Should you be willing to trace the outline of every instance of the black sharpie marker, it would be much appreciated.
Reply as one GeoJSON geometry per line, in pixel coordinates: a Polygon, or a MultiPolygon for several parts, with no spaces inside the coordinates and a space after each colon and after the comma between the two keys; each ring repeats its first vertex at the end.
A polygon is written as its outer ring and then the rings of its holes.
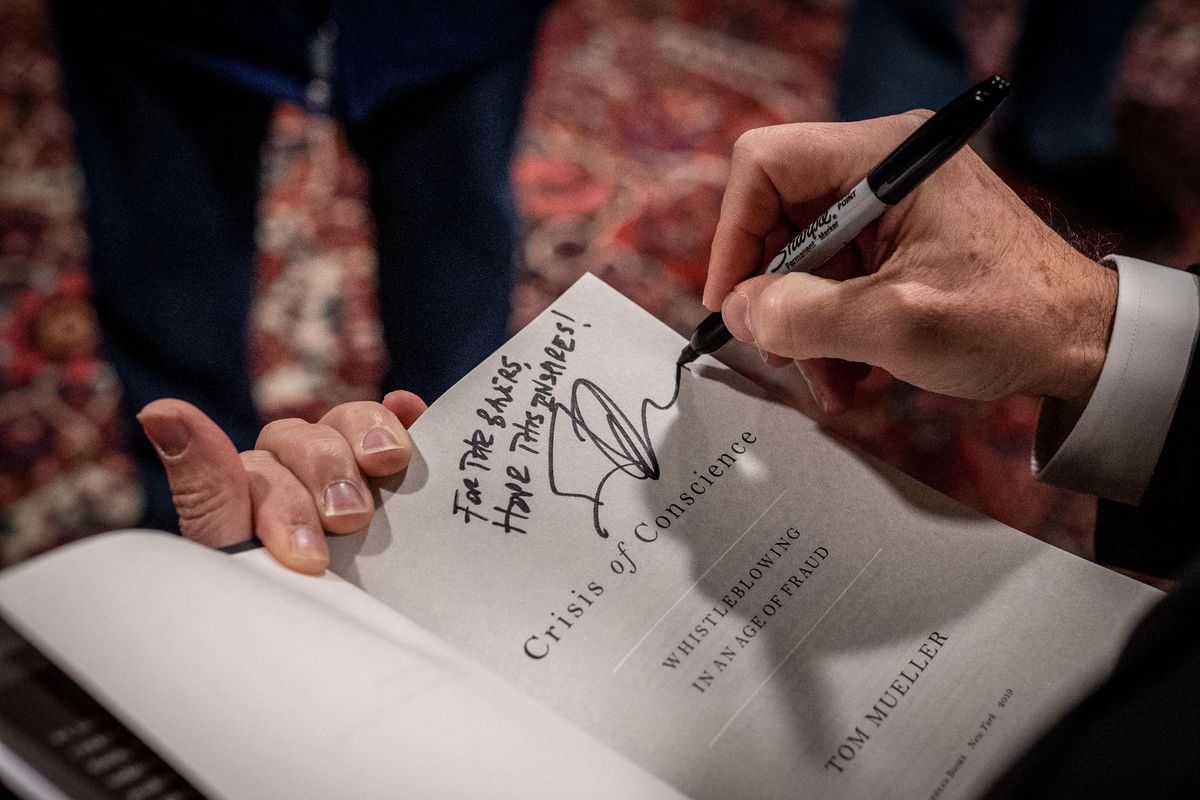
{"type": "MultiPolygon", "coordinates": [[[[824,264],[889,206],[896,204],[962,147],[990,116],[1009,92],[1010,81],[995,74],[956,98],[926,121],[891,153],[845,196],[804,229],[773,258],[766,270],[766,274],[783,274],[794,271],[813,272],[824,264]]],[[[686,365],[702,354],[714,352],[733,338],[718,312],[713,312],[700,323],[679,357],[676,365],[686,365]]]]}

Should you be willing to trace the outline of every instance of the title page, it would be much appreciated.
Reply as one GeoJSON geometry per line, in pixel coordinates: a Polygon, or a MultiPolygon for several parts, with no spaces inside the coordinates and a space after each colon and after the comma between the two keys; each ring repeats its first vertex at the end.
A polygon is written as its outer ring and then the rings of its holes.
{"type": "Polygon", "coordinates": [[[453,643],[602,740],[694,797],[965,797],[977,792],[1111,665],[1126,633],[1159,593],[974,513],[827,435],[793,409],[771,402],[746,380],[708,356],[679,371],[675,369],[683,339],[594,277],[586,276],[548,310],[438,401],[412,429],[417,451],[405,477],[382,488],[382,506],[367,533],[331,540],[335,571],[453,643]]]}

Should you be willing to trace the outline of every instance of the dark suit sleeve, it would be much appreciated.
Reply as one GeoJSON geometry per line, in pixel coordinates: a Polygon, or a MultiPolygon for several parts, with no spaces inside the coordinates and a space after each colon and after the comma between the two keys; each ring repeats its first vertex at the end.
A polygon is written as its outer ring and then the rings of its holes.
{"type": "Polygon", "coordinates": [[[1097,798],[1167,798],[1200,796],[1200,724],[1200,581],[1200,499],[1198,495],[1196,451],[1200,429],[1200,369],[1194,344],[1188,371],[1162,452],[1142,502],[1137,507],[1106,501],[1100,502],[1096,533],[1096,559],[1144,572],[1177,577],[1180,583],[1138,624],[1111,675],[1019,757],[985,794],[986,800],[1023,800],[1030,797],[1081,800],[1097,798]]]}
{"type": "MultiPolygon", "coordinates": [[[[1141,503],[1136,507],[1102,499],[1099,503],[1095,536],[1096,560],[1101,563],[1166,577],[1176,577],[1181,569],[1200,552],[1200,462],[1200,370],[1194,345],[1191,363],[1161,455],[1141,503]]],[[[1188,269],[1194,273],[1200,271],[1200,264],[1188,269]]]]}

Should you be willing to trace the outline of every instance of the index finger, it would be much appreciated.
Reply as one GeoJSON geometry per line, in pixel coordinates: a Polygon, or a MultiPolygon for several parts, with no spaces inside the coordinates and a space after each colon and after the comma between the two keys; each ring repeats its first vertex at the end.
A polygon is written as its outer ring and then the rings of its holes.
{"type": "Polygon", "coordinates": [[[703,302],[711,310],[718,310],[725,296],[740,281],[760,271],[768,254],[763,251],[767,236],[788,221],[787,210],[821,200],[834,201],[863,179],[869,171],[927,117],[927,112],[912,112],[902,115],[851,123],[799,123],[746,131],[735,144],[730,173],[713,242],[703,302]]]}

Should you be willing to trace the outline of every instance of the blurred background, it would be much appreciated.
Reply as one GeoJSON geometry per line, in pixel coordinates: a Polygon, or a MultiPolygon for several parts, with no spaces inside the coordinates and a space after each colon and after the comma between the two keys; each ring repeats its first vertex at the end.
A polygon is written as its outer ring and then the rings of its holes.
{"type": "MultiPolygon", "coordinates": [[[[957,86],[994,72],[1037,74],[1012,60],[1039,43],[1021,40],[1030,14],[1015,0],[891,4],[923,7],[916,45],[887,36],[912,20],[889,21],[872,3],[843,0],[566,0],[550,5],[539,35],[512,175],[519,213],[520,243],[511,330],[523,326],[584,272],[594,273],[682,333],[703,316],[698,302],[733,142],[748,127],[870,114],[884,101],[922,105],[919,91],[950,99],[922,57],[958,65],[957,86]],[[915,87],[913,98],[889,91],[880,99],[866,90],[892,80],[915,87]],[[855,48],[857,70],[838,67],[844,48],[855,48]]],[[[84,219],[84,186],[52,28],[41,0],[0,0],[0,562],[7,564],[87,534],[138,523],[145,501],[128,443],[140,435],[120,415],[121,381],[100,354],[98,324],[84,267],[90,250],[84,219]]],[[[386,359],[377,312],[374,241],[365,174],[336,122],[281,102],[269,122],[261,171],[256,288],[250,347],[254,397],[264,418],[317,417],[337,402],[378,397],[386,359]]],[[[1180,267],[1200,259],[1200,8],[1200,0],[1133,2],[1128,18],[1108,23],[1118,36],[1110,66],[1085,67],[1112,127],[1096,124],[1103,153],[1064,159],[1017,121],[998,123],[975,145],[1040,214],[1095,255],[1117,251],[1180,267]]],[[[1046,541],[1087,556],[1092,502],[1036,483],[1029,477],[1029,448],[1039,403],[1031,397],[976,404],[923,393],[879,373],[870,376],[858,409],[827,424],[832,430],[955,498],[1046,541]]],[[[794,370],[768,371],[755,356],[732,358],[810,416],[820,416],[794,370]]],[[[1050,83],[1027,88],[1032,117],[1053,98],[1050,83]]],[[[1092,96],[1067,85],[1075,99],[1092,96]]],[[[1052,44],[1038,52],[1062,56],[1052,44]]]]}

